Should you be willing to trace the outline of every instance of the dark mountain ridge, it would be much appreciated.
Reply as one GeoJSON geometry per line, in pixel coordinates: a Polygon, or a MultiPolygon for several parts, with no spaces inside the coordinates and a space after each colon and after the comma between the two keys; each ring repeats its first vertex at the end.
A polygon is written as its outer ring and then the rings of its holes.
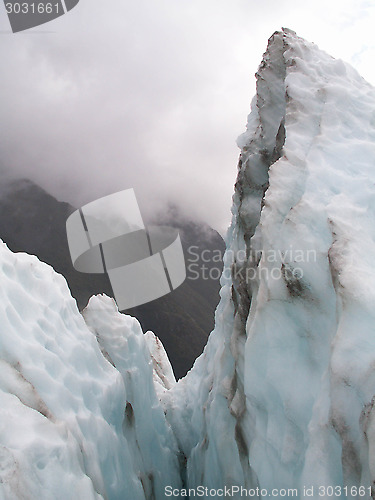
{"type": "MultiPolygon", "coordinates": [[[[224,253],[224,243],[220,235],[207,225],[196,223],[182,218],[176,210],[158,223],[167,223],[179,229],[187,266],[187,278],[181,286],[168,295],[147,304],[125,311],[139,320],[144,331],[151,330],[161,339],[168,353],[177,378],[185,375],[201,352],[214,325],[214,312],[219,299],[219,280],[221,265],[217,256],[224,253]]],[[[66,233],[66,219],[76,208],[65,202],[60,202],[30,180],[23,179],[4,184],[0,188],[0,237],[13,252],[20,251],[35,255],[65,277],[80,310],[84,308],[92,295],[103,293],[112,297],[113,293],[107,274],[84,274],[75,270],[70,259],[66,233]]]]}

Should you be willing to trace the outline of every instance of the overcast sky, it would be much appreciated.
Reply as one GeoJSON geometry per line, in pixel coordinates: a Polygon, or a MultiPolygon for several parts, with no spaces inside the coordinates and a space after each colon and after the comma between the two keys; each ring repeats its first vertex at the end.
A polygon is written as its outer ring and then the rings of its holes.
{"type": "Polygon", "coordinates": [[[0,5],[0,49],[2,73],[0,86],[1,132],[1,166],[5,171],[31,178],[62,200],[69,201],[77,207],[106,194],[133,187],[143,208],[149,211],[163,210],[164,204],[175,203],[190,216],[204,221],[222,232],[229,223],[231,201],[239,152],[235,140],[244,131],[251,99],[255,91],[255,74],[271,34],[282,26],[289,27],[333,56],[349,62],[371,83],[375,85],[375,2],[371,0],[171,0],[80,0],[79,4],[65,16],[30,31],[17,34],[11,34],[4,6],[0,5]]]}

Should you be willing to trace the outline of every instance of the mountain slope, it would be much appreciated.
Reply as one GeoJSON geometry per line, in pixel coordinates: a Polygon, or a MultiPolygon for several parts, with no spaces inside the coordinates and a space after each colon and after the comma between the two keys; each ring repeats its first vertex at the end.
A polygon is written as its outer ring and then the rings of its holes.
{"type": "MultiPolygon", "coordinates": [[[[163,341],[173,365],[175,373],[178,378],[186,374],[195,360],[201,353],[207,341],[208,335],[214,326],[214,311],[219,299],[219,272],[215,273],[214,278],[205,279],[199,270],[203,264],[199,254],[203,251],[224,253],[224,242],[217,232],[206,226],[183,220],[179,214],[174,214],[174,218],[166,222],[176,225],[180,231],[183,245],[186,255],[188,271],[188,278],[185,283],[172,293],[155,301],[127,311],[139,320],[144,331],[151,330],[163,341]],[[194,273],[189,271],[189,247],[194,247],[197,262],[192,263],[194,273]]],[[[14,252],[23,251],[37,256],[66,277],[72,294],[81,309],[85,307],[91,295],[102,293],[112,297],[111,286],[107,275],[78,273],[72,266],[68,246],[65,226],[67,218],[75,209],[68,204],[57,200],[29,180],[21,180],[3,185],[0,189],[0,236],[14,252]]],[[[208,262],[207,267],[219,266],[214,262],[208,262]]]]}
{"type": "Polygon", "coordinates": [[[24,179],[3,184],[0,188],[0,236],[12,251],[17,252],[21,251],[37,256],[41,260],[49,264],[58,272],[64,275],[68,281],[72,293],[80,308],[84,307],[92,295],[96,293],[105,293],[111,296],[111,288],[108,278],[104,275],[87,275],[75,271],[71,262],[68,248],[66,232],[66,219],[76,209],[66,202],[60,202],[30,180],[24,179]]]}

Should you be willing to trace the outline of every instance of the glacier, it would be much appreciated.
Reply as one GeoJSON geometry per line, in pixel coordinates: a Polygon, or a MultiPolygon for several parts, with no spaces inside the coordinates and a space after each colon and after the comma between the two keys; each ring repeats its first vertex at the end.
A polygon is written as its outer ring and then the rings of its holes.
{"type": "Polygon", "coordinates": [[[324,498],[329,498],[326,487],[336,487],[341,499],[350,489],[353,498],[361,497],[360,489],[368,498],[375,478],[373,451],[375,375],[374,286],[375,258],[375,91],[350,66],[329,56],[286,29],[272,35],[257,74],[257,94],[253,101],[246,132],[238,139],[241,153],[233,203],[233,220],[228,234],[220,304],[216,313],[216,327],[201,358],[196,363],[191,373],[165,396],[171,409],[171,420],[181,447],[188,458],[188,484],[195,487],[201,484],[214,488],[235,484],[267,491],[296,488],[301,499],[304,487],[313,488],[316,499],[320,487],[324,498]]]}
{"type": "Polygon", "coordinates": [[[27,499],[166,499],[166,485],[177,493],[190,489],[192,498],[200,486],[216,492],[215,498],[231,487],[231,498],[241,498],[240,487],[254,498],[333,498],[375,498],[375,90],[349,65],[333,58],[287,29],[273,33],[256,75],[257,87],[245,133],[237,140],[241,151],[221,283],[221,299],[215,315],[215,327],[201,356],[183,379],[176,381],[162,344],[152,332],[143,333],[137,320],[119,313],[113,300],[103,296],[92,297],[81,315],[63,277],[31,255],[12,253],[3,243],[0,247],[0,399],[0,500],[27,499]]]}

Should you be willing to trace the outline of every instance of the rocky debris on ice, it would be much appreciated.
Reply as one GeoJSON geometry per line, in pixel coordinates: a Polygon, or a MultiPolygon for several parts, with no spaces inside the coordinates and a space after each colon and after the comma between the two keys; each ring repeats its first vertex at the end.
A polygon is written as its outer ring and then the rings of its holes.
{"type": "Polygon", "coordinates": [[[203,354],[187,377],[164,395],[168,417],[187,459],[187,483],[192,487],[202,484],[214,487],[236,484],[251,488],[297,488],[301,499],[303,486],[338,486],[344,498],[344,488],[365,486],[367,498],[375,479],[374,453],[375,413],[373,402],[375,388],[375,90],[348,65],[331,57],[289,30],[282,30],[271,37],[257,74],[257,89],[246,131],[238,140],[241,152],[222,280],[221,300],[216,313],[216,325],[203,354]]]}

